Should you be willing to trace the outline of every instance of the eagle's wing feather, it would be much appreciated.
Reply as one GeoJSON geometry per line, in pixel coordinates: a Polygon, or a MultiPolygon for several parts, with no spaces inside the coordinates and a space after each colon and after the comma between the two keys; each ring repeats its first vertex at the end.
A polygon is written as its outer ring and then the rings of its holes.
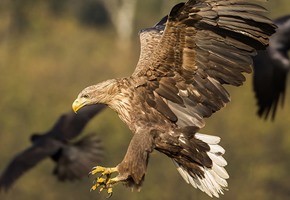
{"type": "Polygon", "coordinates": [[[133,76],[143,70],[143,62],[145,63],[149,61],[147,59],[151,57],[152,51],[153,53],[152,49],[158,45],[162,37],[163,31],[164,33],[165,24],[167,21],[168,17],[166,16],[165,16],[156,24],[154,26],[149,28],[143,29],[139,32],[141,44],[141,47],[139,61],[133,74],[133,76]]]}
{"type": "Polygon", "coordinates": [[[251,4],[244,0],[217,1],[209,0],[199,0],[178,4],[174,7],[169,15],[165,27],[164,21],[158,25],[141,34],[141,55],[136,69],[131,78],[150,81],[141,81],[139,86],[145,87],[148,92],[144,97],[146,102],[163,114],[170,120],[177,123],[180,126],[196,126],[198,129],[204,126],[204,117],[208,117],[213,113],[223,107],[230,99],[229,95],[222,85],[227,84],[238,86],[242,84],[245,80],[243,72],[251,72],[252,56],[256,53],[256,49],[262,49],[268,42],[268,38],[273,32],[274,26],[270,20],[259,13],[266,10],[259,6],[251,4]]]}

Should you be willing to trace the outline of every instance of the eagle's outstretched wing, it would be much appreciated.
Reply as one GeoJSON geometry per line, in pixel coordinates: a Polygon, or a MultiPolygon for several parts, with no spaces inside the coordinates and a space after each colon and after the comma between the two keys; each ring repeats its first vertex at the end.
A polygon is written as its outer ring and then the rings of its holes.
{"type": "Polygon", "coordinates": [[[227,84],[238,86],[242,84],[246,79],[241,72],[251,72],[252,56],[256,54],[256,49],[263,49],[268,43],[268,38],[274,31],[275,25],[267,18],[259,14],[266,11],[263,7],[252,4],[244,0],[234,0],[230,1],[226,0],[216,1],[211,0],[199,1],[190,1],[178,4],[174,7],[169,15],[164,30],[160,31],[160,27],[145,30],[140,34],[141,40],[141,55],[136,70],[131,77],[137,80],[145,79],[149,82],[140,82],[140,86],[146,88],[147,94],[144,98],[149,105],[155,108],[180,127],[193,125],[199,128],[204,126],[204,117],[208,117],[213,113],[223,107],[230,99],[229,95],[222,85],[227,84]]]}

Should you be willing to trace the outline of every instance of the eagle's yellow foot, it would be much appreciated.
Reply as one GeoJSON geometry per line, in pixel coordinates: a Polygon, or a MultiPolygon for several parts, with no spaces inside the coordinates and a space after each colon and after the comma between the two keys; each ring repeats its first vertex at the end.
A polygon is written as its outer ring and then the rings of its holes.
{"type": "Polygon", "coordinates": [[[103,175],[109,175],[115,172],[117,172],[117,168],[116,167],[112,168],[107,168],[100,166],[95,166],[97,167],[93,167],[92,171],[88,174],[90,175],[94,175],[98,173],[101,173],[103,175]]]}
{"type": "Polygon", "coordinates": [[[95,179],[94,184],[91,188],[91,192],[92,190],[96,190],[99,186],[100,189],[98,190],[101,192],[105,189],[107,190],[108,196],[107,198],[110,198],[112,195],[113,190],[112,187],[116,182],[114,178],[112,179],[110,178],[112,173],[117,172],[117,168],[107,168],[99,166],[95,166],[89,174],[90,175],[94,175],[98,173],[101,173],[101,175],[95,179]]]}

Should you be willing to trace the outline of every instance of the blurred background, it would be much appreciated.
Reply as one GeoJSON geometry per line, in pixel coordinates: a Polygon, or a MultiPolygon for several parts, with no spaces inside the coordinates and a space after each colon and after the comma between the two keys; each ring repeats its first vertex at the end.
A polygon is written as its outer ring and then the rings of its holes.
{"type": "MultiPolygon", "coordinates": [[[[9,161],[18,153],[30,145],[29,136],[35,132],[42,132],[48,130],[62,113],[69,111],[76,96],[84,87],[111,78],[129,76],[133,71],[139,57],[139,45],[138,30],[151,26],[169,12],[170,8],[180,1],[156,0],[81,0],[0,0],[0,161],[0,172],[4,170],[9,161]]],[[[233,100],[226,107],[208,119],[206,126],[201,132],[222,137],[221,145],[226,149],[225,157],[228,162],[227,170],[230,174],[229,189],[220,199],[252,200],[250,199],[290,199],[290,116],[290,88],[289,81],[284,109],[279,108],[278,113],[274,122],[259,119],[256,114],[256,103],[252,86],[252,75],[247,75],[247,82],[240,88],[228,87],[233,100]]],[[[93,179],[85,178],[81,181],[61,183],[51,173],[53,162],[47,159],[19,179],[10,191],[0,194],[0,200],[26,200],[39,199],[44,200],[81,199],[85,200],[106,198],[106,193],[88,192],[93,179]]],[[[121,185],[115,186],[112,200],[185,199],[212,199],[204,193],[186,184],[178,173],[170,159],[156,151],[151,156],[144,184],[140,192],[133,192],[121,185]]],[[[121,161],[125,153],[132,134],[112,110],[107,109],[91,121],[84,132],[96,132],[102,138],[106,153],[104,166],[114,166],[121,161]]],[[[274,18],[290,13],[289,0],[272,0],[266,6],[269,10],[268,17],[274,18]]]]}

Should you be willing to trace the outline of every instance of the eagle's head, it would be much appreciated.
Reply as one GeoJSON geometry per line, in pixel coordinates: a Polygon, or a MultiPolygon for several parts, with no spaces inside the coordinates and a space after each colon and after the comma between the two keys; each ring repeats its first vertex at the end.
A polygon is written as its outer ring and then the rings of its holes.
{"type": "Polygon", "coordinates": [[[81,91],[78,96],[76,100],[73,102],[72,107],[73,111],[76,112],[83,107],[87,105],[98,104],[109,104],[118,91],[116,90],[117,88],[117,82],[115,79],[111,79],[100,83],[95,85],[90,86],[81,91]]]}

